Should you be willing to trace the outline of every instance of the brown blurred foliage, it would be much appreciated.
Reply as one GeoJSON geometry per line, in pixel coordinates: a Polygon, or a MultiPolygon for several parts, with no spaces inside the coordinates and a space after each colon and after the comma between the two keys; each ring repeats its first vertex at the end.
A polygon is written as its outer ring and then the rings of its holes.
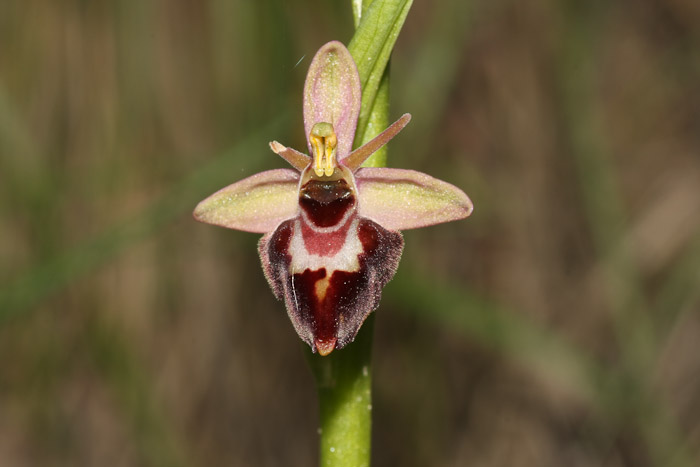
{"type": "MultiPolygon", "coordinates": [[[[473,199],[476,213],[466,221],[406,233],[406,251],[396,278],[387,288],[377,318],[374,354],[374,464],[420,466],[690,466],[700,464],[700,5],[696,0],[416,1],[393,54],[392,89],[394,113],[412,112],[414,121],[390,146],[390,164],[424,171],[462,187],[473,199]]],[[[316,464],[317,412],[313,382],[300,344],[285,314],[268,289],[256,258],[256,236],[197,224],[189,216],[196,202],[220,187],[262,169],[285,165],[266,148],[272,138],[302,149],[301,86],[311,55],[328,39],[350,40],[352,29],[349,1],[210,1],[4,0],[0,5],[0,235],[0,466],[196,466],[200,465],[307,466],[316,464]]]]}

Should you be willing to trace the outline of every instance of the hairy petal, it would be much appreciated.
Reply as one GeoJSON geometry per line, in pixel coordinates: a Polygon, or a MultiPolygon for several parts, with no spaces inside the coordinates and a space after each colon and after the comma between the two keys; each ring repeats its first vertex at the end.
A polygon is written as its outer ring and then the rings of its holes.
{"type": "Polygon", "coordinates": [[[355,175],[359,202],[358,207],[359,215],[371,219],[390,230],[402,230],[422,227],[465,218],[471,214],[473,207],[467,195],[458,188],[448,183],[416,171],[402,169],[376,168],[360,168],[355,175]]]}
{"type": "Polygon", "coordinates": [[[294,217],[298,210],[298,193],[299,173],[290,169],[276,169],[259,173],[244,179],[220,190],[199,203],[194,212],[194,218],[199,221],[238,230],[259,233],[266,233],[275,229],[282,221],[294,217]]]}
{"type": "Polygon", "coordinates": [[[271,150],[283,158],[291,165],[301,172],[310,164],[312,160],[311,157],[296,150],[285,146],[276,141],[273,141],[269,143],[271,150]]]}
{"type": "Polygon", "coordinates": [[[360,109],[361,93],[360,80],[354,60],[344,45],[336,40],[324,45],[316,54],[309,68],[304,88],[304,119],[305,131],[310,154],[313,150],[308,140],[310,132],[316,123],[325,122],[333,124],[337,139],[337,158],[342,158],[349,154],[351,150],[360,109]]]}
{"type": "Polygon", "coordinates": [[[385,130],[377,136],[347,156],[342,162],[347,168],[354,172],[376,151],[386,144],[404,128],[411,119],[411,115],[407,113],[402,116],[385,130]]]}

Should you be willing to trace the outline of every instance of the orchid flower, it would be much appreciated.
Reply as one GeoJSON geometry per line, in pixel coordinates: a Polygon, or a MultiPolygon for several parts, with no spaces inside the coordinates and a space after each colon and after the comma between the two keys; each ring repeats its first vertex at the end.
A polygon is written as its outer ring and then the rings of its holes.
{"type": "Polygon", "coordinates": [[[465,218],[472,212],[472,205],[467,195],[454,186],[419,172],[401,169],[360,167],[366,159],[400,132],[410,120],[410,114],[405,114],[383,132],[360,148],[351,151],[361,104],[361,86],[356,64],[344,44],[334,41],[326,44],[317,52],[310,66],[304,88],[304,120],[309,156],[274,141],[270,143],[271,149],[295,168],[270,170],[249,177],[220,190],[198,204],[193,215],[199,221],[238,230],[265,234],[259,242],[259,252],[265,276],[277,298],[284,301],[291,321],[300,338],[324,356],[352,342],[368,315],[378,307],[382,289],[395,274],[403,248],[403,238],[399,231],[465,218]]]}

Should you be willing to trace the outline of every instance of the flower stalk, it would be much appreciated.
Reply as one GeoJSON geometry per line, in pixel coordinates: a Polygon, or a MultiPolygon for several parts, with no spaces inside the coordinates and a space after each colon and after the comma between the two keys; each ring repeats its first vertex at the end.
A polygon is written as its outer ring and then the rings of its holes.
{"type": "Polygon", "coordinates": [[[324,467],[366,467],[370,466],[371,444],[371,416],[372,408],[371,385],[371,355],[374,318],[373,313],[367,319],[352,345],[324,357],[307,349],[308,360],[316,380],[319,399],[320,422],[319,435],[319,466],[324,467]]]}
{"type": "MultiPolygon", "coordinates": [[[[316,381],[319,400],[319,467],[349,467],[354,466],[369,467],[371,462],[372,396],[372,370],[371,361],[375,314],[370,314],[352,345],[325,358],[307,351],[308,360],[316,381]]],[[[368,142],[389,124],[389,68],[388,63],[382,75],[374,102],[362,101],[360,114],[369,114],[368,125],[358,127],[353,147],[358,147],[368,142]]],[[[374,167],[386,167],[388,147],[384,146],[373,154],[363,165],[374,167]]],[[[352,0],[355,29],[359,27],[363,15],[372,0],[352,0]]],[[[350,52],[355,51],[351,44],[350,52]]]]}

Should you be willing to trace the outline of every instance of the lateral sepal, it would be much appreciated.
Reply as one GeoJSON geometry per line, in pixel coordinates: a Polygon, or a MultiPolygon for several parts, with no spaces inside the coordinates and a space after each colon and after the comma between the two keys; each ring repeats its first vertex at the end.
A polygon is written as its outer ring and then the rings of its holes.
{"type": "Polygon", "coordinates": [[[228,228],[257,233],[266,233],[272,231],[283,221],[297,215],[298,209],[298,193],[299,173],[289,169],[275,169],[256,174],[226,187],[213,194],[198,204],[193,214],[196,220],[203,222],[228,228]]]}

